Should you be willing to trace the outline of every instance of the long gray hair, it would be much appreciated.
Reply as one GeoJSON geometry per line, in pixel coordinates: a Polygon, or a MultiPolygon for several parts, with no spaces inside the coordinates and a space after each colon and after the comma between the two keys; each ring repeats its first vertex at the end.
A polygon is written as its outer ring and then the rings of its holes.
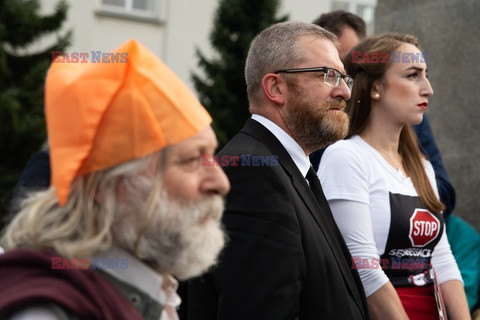
{"type": "Polygon", "coordinates": [[[122,195],[128,194],[131,208],[144,208],[137,213],[139,225],[138,243],[154,212],[155,202],[155,197],[159,194],[162,187],[162,174],[168,149],[164,149],[153,154],[118,165],[108,169],[87,174],[76,178],[72,184],[70,194],[65,206],[58,206],[56,194],[54,188],[29,194],[22,204],[22,208],[5,230],[0,243],[6,250],[19,247],[41,249],[50,249],[67,258],[86,258],[91,257],[99,251],[108,249],[112,244],[113,237],[112,226],[115,222],[117,209],[122,195]],[[149,177],[143,174],[151,165],[155,166],[155,177],[149,177]],[[146,200],[144,192],[147,186],[150,191],[146,200]]]}

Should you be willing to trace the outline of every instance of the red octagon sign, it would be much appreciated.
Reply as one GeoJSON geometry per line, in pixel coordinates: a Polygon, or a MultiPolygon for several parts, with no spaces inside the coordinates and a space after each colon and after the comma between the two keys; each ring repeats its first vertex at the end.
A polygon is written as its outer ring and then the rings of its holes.
{"type": "Polygon", "coordinates": [[[410,219],[410,226],[409,237],[411,241],[413,247],[422,247],[426,245],[436,239],[440,231],[440,221],[431,213],[425,209],[415,209],[414,213],[410,219]]]}

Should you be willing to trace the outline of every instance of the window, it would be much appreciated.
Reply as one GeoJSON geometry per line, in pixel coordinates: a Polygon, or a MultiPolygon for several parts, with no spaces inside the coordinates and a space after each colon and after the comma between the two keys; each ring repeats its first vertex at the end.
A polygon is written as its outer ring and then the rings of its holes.
{"type": "Polygon", "coordinates": [[[126,11],[135,11],[137,10],[147,12],[151,12],[155,13],[155,4],[159,1],[151,0],[101,0],[103,7],[109,8],[111,6],[117,9],[122,9],[126,11]]]}
{"type": "Polygon", "coordinates": [[[333,0],[331,3],[332,12],[334,10],[343,10],[351,12],[363,18],[366,23],[367,27],[367,34],[369,35],[373,34],[374,30],[374,13],[377,2],[377,0],[347,0],[339,1],[333,0]]]}
{"type": "Polygon", "coordinates": [[[345,1],[332,1],[332,11],[340,10],[349,11],[349,7],[350,3],[345,1]]]}
{"type": "Polygon", "coordinates": [[[100,0],[101,4],[101,7],[98,13],[104,15],[130,19],[136,20],[140,20],[150,22],[160,22],[159,16],[160,2],[164,2],[161,0],[100,0]]]}

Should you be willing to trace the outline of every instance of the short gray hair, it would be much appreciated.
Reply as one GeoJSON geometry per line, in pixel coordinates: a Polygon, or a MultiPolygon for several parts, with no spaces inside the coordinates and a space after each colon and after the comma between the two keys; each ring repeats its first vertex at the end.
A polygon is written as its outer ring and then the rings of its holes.
{"type": "Polygon", "coordinates": [[[330,40],[336,45],[337,39],[334,34],[314,24],[301,22],[281,22],[273,25],[265,29],[256,36],[252,42],[247,56],[245,70],[245,77],[247,88],[247,92],[250,103],[258,98],[259,93],[263,76],[268,73],[280,69],[284,69],[299,63],[303,58],[303,52],[298,46],[300,38],[307,36],[314,36],[330,40]]]}

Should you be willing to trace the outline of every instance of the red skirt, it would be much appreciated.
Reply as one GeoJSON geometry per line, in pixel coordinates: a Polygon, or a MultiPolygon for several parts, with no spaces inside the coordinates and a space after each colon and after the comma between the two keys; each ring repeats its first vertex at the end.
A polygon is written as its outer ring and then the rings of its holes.
{"type": "Polygon", "coordinates": [[[439,319],[439,315],[437,306],[434,294],[434,285],[426,285],[428,286],[414,287],[397,287],[395,288],[405,310],[407,314],[411,320],[435,320],[439,319]]]}

